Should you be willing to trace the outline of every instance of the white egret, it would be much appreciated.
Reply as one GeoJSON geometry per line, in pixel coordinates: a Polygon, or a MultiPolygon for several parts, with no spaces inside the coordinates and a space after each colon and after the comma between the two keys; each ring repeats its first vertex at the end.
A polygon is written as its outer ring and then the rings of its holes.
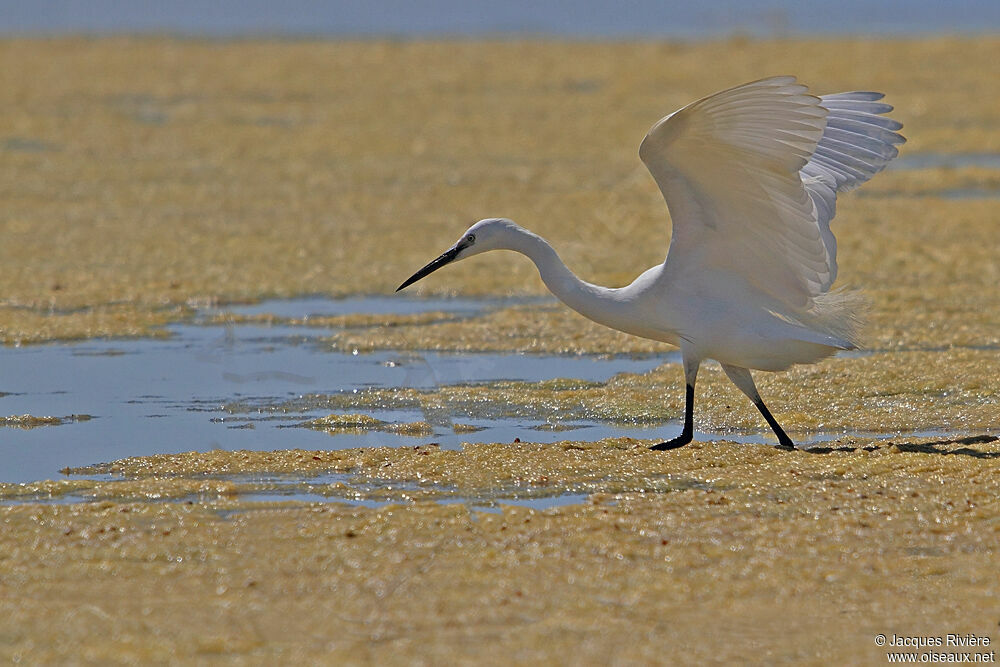
{"type": "Polygon", "coordinates": [[[830,229],[837,195],[867,181],[897,155],[902,124],[882,115],[892,110],[877,92],[852,92],[815,97],[791,75],[758,80],[705,97],[659,120],[639,146],[639,155],[657,183],[668,206],[672,222],[672,235],[665,261],[641,274],[628,286],[610,289],[577,279],[544,239],[504,218],[483,219],[470,227],[456,244],[405,281],[398,291],[449,263],[491,250],[506,249],[522,253],[534,262],[546,287],[570,308],[607,327],[680,347],[686,384],[684,424],[680,436],[652,448],[666,451],[692,441],[694,392],[698,369],[703,359],[716,359],[732,382],[749,397],[776,434],[781,448],[795,447],[760,397],[749,369],[777,371],[818,360],[858,345],[862,301],[856,292],[830,289],[837,275],[836,241],[830,229]]]}

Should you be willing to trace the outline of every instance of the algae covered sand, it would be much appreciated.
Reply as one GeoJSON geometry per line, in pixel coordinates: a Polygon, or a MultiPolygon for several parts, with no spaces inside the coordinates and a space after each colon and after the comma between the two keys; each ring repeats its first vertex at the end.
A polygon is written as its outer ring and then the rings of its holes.
{"type": "MultiPolygon", "coordinates": [[[[759,387],[786,429],[794,433],[891,433],[923,431],[997,433],[1000,429],[1000,384],[997,380],[997,351],[956,348],[946,355],[938,351],[909,351],[832,359],[822,364],[796,367],[780,375],[759,374],[759,387]]],[[[616,424],[654,426],[678,419],[684,408],[680,364],[668,363],[643,374],[620,373],[603,382],[556,378],[539,382],[503,381],[441,385],[431,389],[403,387],[361,389],[332,394],[303,394],[284,401],[239,400],[221,406],[234,415],[291,414],[317,409],[343,410],[418,410],[427,415],[446,415],[453,418],[504,419],[517,418],[554,424],[583,420],[616,424]]],[[[706,432],[751,431],[762,429],[760,414],[728,380],[718,365],[707,365],[699,374],[696,425],[706,432]]],[[[413,425],[402,424],[397,427],[403,430],[413,425]]]]}
{"type": "MultiPolygon", "coordinates": [[[[201,306],[271,297],[388,293],[480,217],[505,214],[549,238],[570,267],[589,281],[621,286],[664,257],[671,229],[663,201],[636,154],[639,140],[658,117],[706,93],[766,75],[795,72],[819,94],[862,87],[886,91],[905,127],[904,155],[956,155],[958,165],[889,171],[837,203],[840,276],[871,297],[870,353],[758,378],[775,415],[796,432],[945,431],[939,438],[845,436],[818,451],[782,453],[761,445],[702,442],[662,457],[637,441],[492,444],[445,452],[435,447],[256,454],[224,452],[123,461],[63,480],[0,486],[0,656],[33,663],[242,659],[248,662],[559,662],[570,656],[594,663],[674,662],[885,663],[874,636],[973,632],[1000,640],[995,566],[998,525],[997,409],[1000,296],[998,169],[961,164],[960,155],[1000,153],[1000,80],[982,66],[1000,60],[1000,38],[973,39],[716,41],[702,44],[515,42],[313,42],[144,39],[7,40],[0,42],[4,85],[0,87],[0,339],[9,344],[110,335],[157,335],[201,306]],[[259,502],[251,498],[281,475],[296,475],[299,491],[356,504],[259,502]],[[505,500],[568,495],[587,500],[542,511],[504,505],[505,500]]],[[[532,303],[458,319],[444,314],[350,316],[328,321],[331,350],[417,349],[647,354],[664,348],[599,328],[557,306],[532,303]]],[[[654,423],[681,413],[680,370],[669,365],[648,374],[595,382],[471,386],[313,398],[360,417],[376,405],[410,405],[472,415],[494,410],[654,423]]],[[[420,283],[419,294],[542,294],[544,289],[527,260],[499,253],[449,268],[420,283]]],[[[708,365],[699,384],[698,427],[760,429],[759,415],[708,365]]]]}
{"type": "MultiPolygon", "coordinates": [[[[107,335],[162,335],[164,323],[190,318],[199,306],[302,294],[388,293],[482,216],[507,215],[549,238],[572,269],[592,282],[621,286],[664,257],[670,222],[659,192],[635,154],[639,141],[654,120],[680,105],[724,86],[774,73],[795,72],[818,93],[862,87],[886,91],[908,138],[902,154],[920,168],[886,171],[860,190],[841,197],[835,222],[842,283],[861,288],[871,300],[867,345],[881,355],[869,364],[844,362],[853,384],[893,396],[918,394],[929,410],[898,411],[883,420],[912,428],[962,428],[963,414],[923,390],[953,359],[964,370],[955,377],[963,402],[975,412],[995,400],[1000,345],[999,169],[961,162],[961,155],[1000,153],[1000,83],[980,66],[1000,58],[1000,38],[969,39],[715,41],[701,44],[524,42],[317,42],[114,39],[4,40],[5,85],[1,87],[0,207],[0,337],[6,344],[107,335]],[[934,360],[929,370],[913,356],[889,353],[927,351],[934,360]],[[920,156],[955,155],[954,166],[920,156]]],[[[374,317],[362,313],[327,321],[334,350],[418,349],[617,354],[658,352],[663,346],[603,329],[558,305],[514,306],[463,319],[434,313],[374,317]]],[[[506,252],[449,267],[416,285],[416,293],[542,294],[545,290],[529,262],[506,252]]],[[[781,375],[766,379],[768,395],[794,393],[796,385],[781,375]]],[[[984,425],[978,416],[965,429],[984,425]]]]}
{"type": "MultiPolygon", "coordinates": [[[[980,66],[1000,57],[1000,39],[714,41],[700,44],[524,42],[317,42],[114,39],[4,40],[0,45],[5,74],[0,93],[0,221],[5,242],[0,247],[0,335],[7,343],[97,335],[148,335],[166,321],[187,316],[191,305],[301,294],[387,293],[480,217],[505,214],[551,239],[570,267],[592,282],[620,286],[663,258],[670,234],[666,211],[656,187],[636,157],[638,143],[652,123],[678,106],[722,87],[774,73],[795,72],[818,93],[863,87],[887,91],[908,136],[907,153],[1000,152],[1000,83],[980,66]]],[[[896,302],[907,306],[879,323],[909,333],[915,300],[937,315],[941,304],[961,305],[962,314],[939,321],[934,334],[960,327],[966,314],[995,313],[997,273],[995,251],[996,208],[991,202],[942,199],[943,190],[996,188],[996,171],[962,167],[882,175],[857,195],[843,197],[835,226],[840,246],[841,276],[872,294],[877,315],[896,302]]],[[[424,292],[482,294],[541,293],[543,288],[529,263],[498,255],[459,265],[419,286],[424,292]]]]}
{"type": "Polygon", "coordinates": [[[804,664],[884,664],[885,652],[874,643],[877,634],[944,636],[947,631],[995,638],[1000,614],[995,587],[1000,508],[1000,450],[994,437],[961,440],[854,441],[817,453],[722,442],[692,444],[665,457],[636,441],[468,446],[462,453],[421,447],[333,452],[209,453],[131,459],[98,469],[125,476],[122,482],[80,482],[123,487],[97,503],[5,506],[0,537],[0,655],[32,662],[57,662],[69,656],[88,661],[228,660],[373,664],[427,662],[563,663],[568,655],[587,664],[781,662],[804,664]],[[349,487],[409,482],[411,497],[375,507],[240,502],[231,487],[203,476],[289,473],[347,473],[349,487]],[[439,502],[449,491],[465,497],[590,493],[586,502],[542,511],[502,504],[498,512],[439,502]],[[188,502],[152,503],[130,501],[143,485],[188,502]],[[56,620],[60,627],[41,636],[34,629],[56,620]],[[115,628],[111,639],[95,628],[115,628]]]}

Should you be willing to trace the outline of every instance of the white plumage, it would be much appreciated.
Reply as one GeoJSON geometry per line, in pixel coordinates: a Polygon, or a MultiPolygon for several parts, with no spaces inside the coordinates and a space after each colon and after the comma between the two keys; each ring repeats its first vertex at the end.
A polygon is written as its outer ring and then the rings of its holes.
{"type": "Polygon", "coordinates": [[[545,240],[504,218],[481,219],[452,247],[405,282],[399,290],[452,261],[499,248],[523,253],[535,263],[546,286],[563,302],[590,319],[624,332],[680,346],[684,363],[687,394],[684,428],[680,437],[653,448],[670,449],[691,441],[694,385],[701,360],[717,359],[729,377],[755,404],[776,433],[782,446],[793,445],[759,397],[749,369],[782,370],[793,364],[814,362],[839,350],[857,347],[863,301],[854,291],[830,290],[837,276],[836,241],[830,227],[838,193],[857,187],[879,172],[898,154],[901,124],[883,115],[893,108],[881,102],[882,93],[854,92],[815,97],[791,76],[766,78],[720,92],[688,105],[658,121],[641,142],[639,154],[661,190],[672,216],[672,237],[665,262],[650,269],[624,288],[607,288],[583,282],[570,272],[545,240]]]}

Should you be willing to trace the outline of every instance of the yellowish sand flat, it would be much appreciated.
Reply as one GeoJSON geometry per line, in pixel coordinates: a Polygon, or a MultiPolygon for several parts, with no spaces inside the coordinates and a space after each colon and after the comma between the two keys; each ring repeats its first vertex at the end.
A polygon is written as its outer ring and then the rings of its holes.
{"type": "Polygon", "coordinates": [[[700,442],[664,456],[635,441],[471,446],[460,452],[404,448],[335,452],[209,453],[130,459],[109,467],[127,476],[119,500],[67,505],[21,505],[0,507],[0,657],[30,662],[211,660],[400,664],[418,662],[538,663],[572,661],[585,664],[746,662],[818,664],[883,664],[885,653],[874,644],[876,634],[939,635],[949,632],[996,636],[995,562],[1000,525],[1000,448],[994,438],[963,441],[896,440],[893,444],[852,441],[839,451],[785,453],[763,446],[700,442]],[[421,500],[376,508],[241,502],[220,482],[193,482],[206,473],[332,472],[349,472],[356,481],[406,481],[428,489],[452,486],[465,495],[522,489],[592,493],[586,503],[541,511],[506,505],[499,514],[421,500]],[[170,498],[202,493],[199,500],[163,503],[129,502],[143,484],[170,498]]]}
{"type": "MultiPolygon", "coordinates": [[[[997,424],[1000,275],[996,168],[964,166],[888,172],[839,202],[836,222],[841,278],[870,297],[869,356],[845,357],[758,379],[777,418],[797,432],[944,430],[942,438],[845,438],[821,451],[781,453],[762,445],[702,442],[664,456],[633,440],[475,445],[455,453],[432,447],[325,452],[211,453],[128,460],[101,469],[122,479],[71,479],[0,488],[0,658],[32,663],[191,661],[409,663],[577,661],[590,664],[743,662],[825,664],[885,664],[874,634],[997,633],[996,547],[1000,524],[997,424]],[[377,507],[250,502],[241,497],[263,488],[253,475],[302,475],[299,489],[332,497],[396,503],[377,507]],[[587,502],[541,511],[509,506],[496,514],[438,500],[546,497],[585,493],[587,502]]],[[[470,222],[489,215],[509,216],[550,239],[570,267],[590,281],[621,286],[664,257],[670,230],[664,202],[635,154],[640,138],[658,117],[706,93],[761,76],[793,72],[819,93],[866,88],[886,91],[908,138],[904,155],[1000,152],[1000,79],[983,65],[1000,61],[1000,37],[897,40],[728,40],[703,43],[197,41],[166,39],[0,40],[0,339],[9,344],[110,335],[155,335],[203,305],[305,294],[384,294],[447,246],[470,222]]],[[[423,349],[615,354],[654,352],[663,347],[602,330],[564,309],[544,304],[509,307],[463,321],[441,313],[413,316],[348,316],[328,321],[332,350],[423,349]]],[[[680,373],[668,365],[647,374],[618,376],[603,384],[571,381],[361,394],[348,405],[333,395],[314,398],[357,414],[389,401],[472,414],[511,409],[555,422],[580,417],[652,423],[681,413],[680,373]]],[[[419,284],[419,294],[542,294],[544,289],[527,260],[496,254],[450,268],[419,284]]],[[[699,427],[762,428],[752,408],[709,365],[699,384],[699,427]]]]}
{"type": "MultiPolygon", "coordinates": [[[[1000,38],[973,39],[774,41],[729,40],[695,44],[527,42],[292,42],[125,39],[4,40],[0,45],[5,72],[0,94],[0,221],[4,242],[0,247],[0,331],[5,342],[98,335],[147,333],[167,319],[185,316],[184,305],[300,294],[387,293],[474,220],[489,215],[509,215],[554,241],[570,267],[597,283],[622,284],[663,258],[670,232],[664,205],[636,155],[639,141],[653,121],[682,104],[727,85],[774,73],[794,72],[820,93],[860,87],[887,91],[907,129],[907,152],[1000,152],[1000,83],[980,66],[1000,58],[1000,38]]],[[[983,235],[996,229],[996,209],[980,202],[878,200],[847,196],[836,223],[844,278],[859,287],[891,290],[920,280],[919,289],[934,285],[917,274],[883,282],[879,268],[944,252],[926,243],[943,234],[962,246],[955,220],[983,235]],[[912,258],[910,242],[925,249],[912,258]]],[[[488,256],[420,285],[427,292],[538,293],[543,289],[528,262],[488,256]]],[[[901,174],[877,178],[869,190],[932,192],[936,176],[901,174]]],[[[986,251],[970,238],[961,251],[986,251]]],[[[997,182],[994,172],[969,178],[997,182]]]]}

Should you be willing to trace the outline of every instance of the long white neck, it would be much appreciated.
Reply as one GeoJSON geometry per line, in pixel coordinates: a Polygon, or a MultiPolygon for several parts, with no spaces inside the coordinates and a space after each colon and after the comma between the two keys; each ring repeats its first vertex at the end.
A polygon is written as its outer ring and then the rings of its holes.
{"type": "Polygon", "coordinates": [[[568,306],[588,318],[611,327],[621,329],[623,321],[627,321],[627,314],[623,311],[630,305],[622,300],[621,290],[594,285],[581,280],[565,265],[551,245],[543,238],[518,226],[517,232],[510,241],[508,248],[527,256],[535,264],[546,287],[558,298],[568,306]]]}

